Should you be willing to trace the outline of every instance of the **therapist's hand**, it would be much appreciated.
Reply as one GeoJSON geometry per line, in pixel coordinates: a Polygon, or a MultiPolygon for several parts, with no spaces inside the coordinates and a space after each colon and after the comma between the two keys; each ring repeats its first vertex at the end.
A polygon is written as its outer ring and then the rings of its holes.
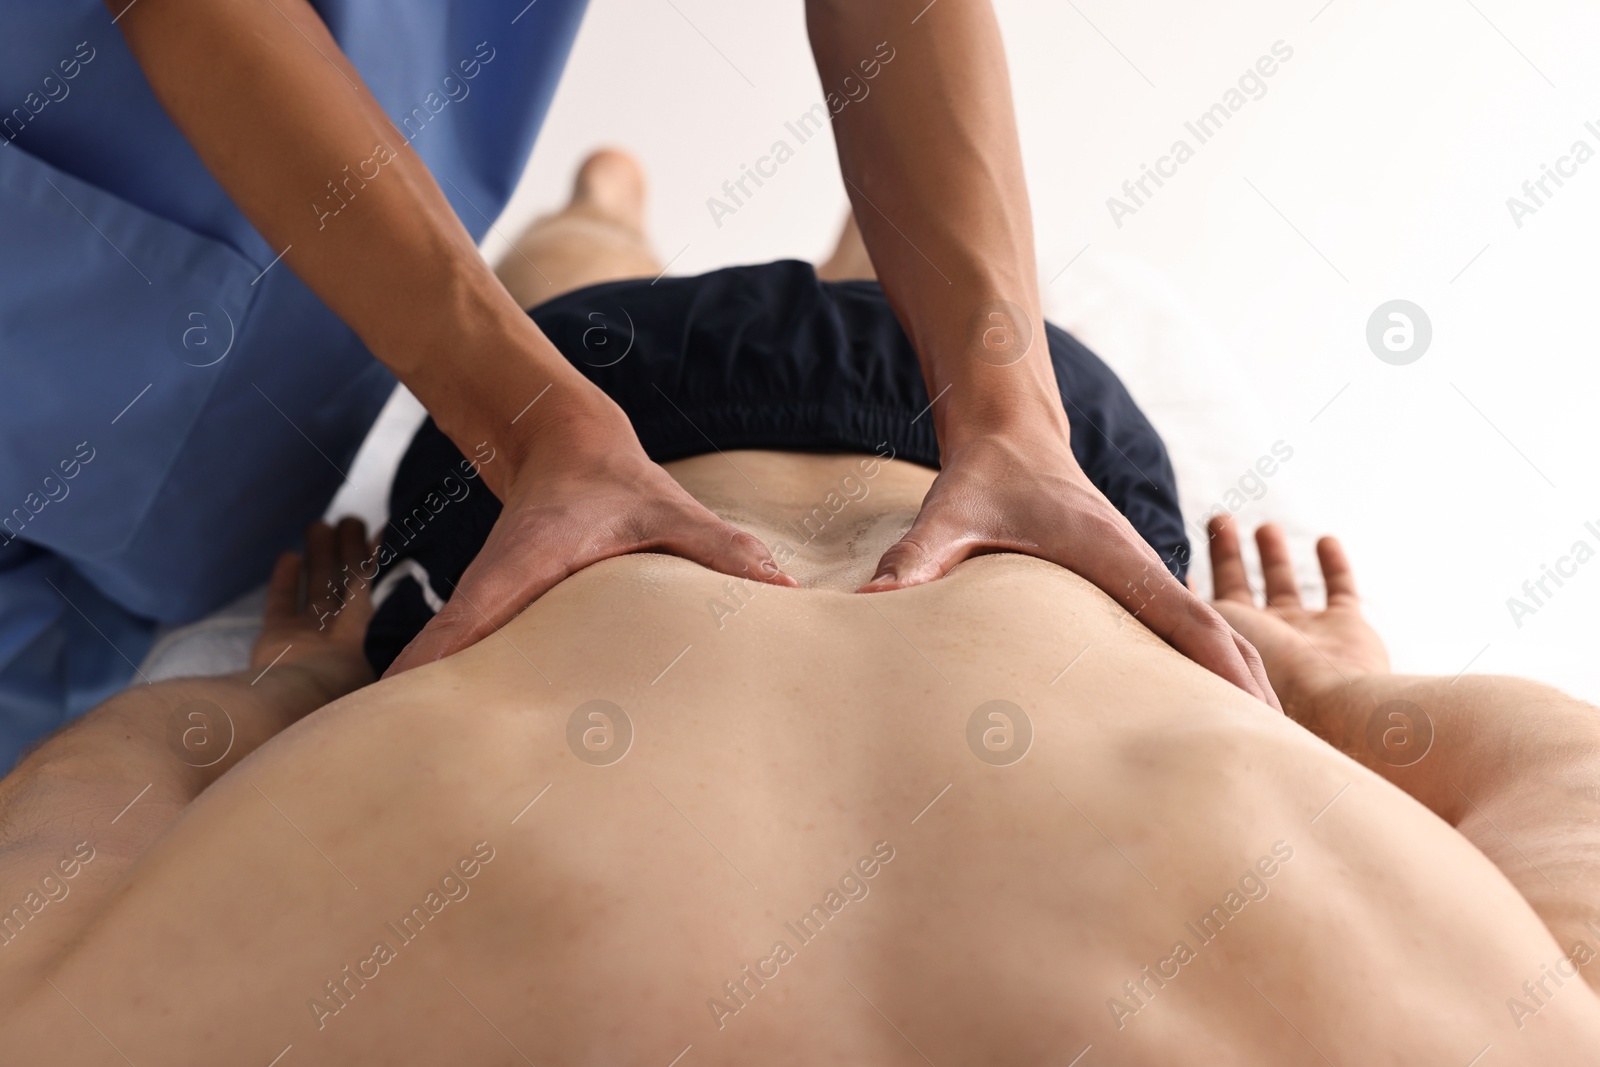
{"type": "Polygon", "coordinates": [[[805,0],[807,25],[820,79],[830,95],[841,174],[881,286],[921,361],[943,467],[908,537],[883,557],[888,574],[866,588],[889,589],[931,580],[976,551],[1022,551],[1068,566],[1105,590],[1181,652],[1271,705],[1275,701],[1255,653],[1208,607],[1169,575],[1153,552],[1086,479],[1067,446],[1067,422],[1046,348],[1032,222],[999,23],[988,0],[932,5],[923,0],[805,0]]]}
{"type": "Polygon", "coordinates": [[[680,556],[726,574],[779,585],[796,586],[794,579],[782,573],[765,545],[757,538],[730,525],[699,503],[643,451],[624,413],[596,391],[585,413],[565,413],[539,426],[530,451],[507,479],[496,470],[499,460],[482,468],[487,480],[493,471],[501,480],[490,484],[505,506],[500,517],[447,603],[392,664],[385,677],[438,660],[482,639],[568,575],[602,559],[640,551],[656,551],[680,556]]]}
{"type": "Polygon", "coordinates": [[[860,590],[867,593],[897,589],[936,580],[961,561],[984,552],[1007,551],[1036,556],[1072,570],[1095,584],[1181,653],[1274,708],[1281,710],[1256,650],[1213,609],[1176,580],[1129,522],[1090,482],[1072,454],[1063,424],[974,435],[946,452],[942,468],[909,532],[883,554],[874,580],[860,590]]]}

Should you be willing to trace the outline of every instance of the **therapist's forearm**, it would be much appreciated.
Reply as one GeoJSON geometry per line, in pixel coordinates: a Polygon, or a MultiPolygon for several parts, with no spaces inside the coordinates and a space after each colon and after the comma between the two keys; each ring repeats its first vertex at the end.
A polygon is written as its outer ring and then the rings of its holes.
{"type": "Polygon", "coordinates": [[[807,0],[807,21],[824,92],[850,100],[834,118],[840,165],[860,229],[886,295],[917,350],[934,404],[934,422],[942,448],[958,445],[965,435],[1066,424],[1043,334],[1031,221],[1003,47],[988,0],[949,0],[930,7],[925,0],[807,0]],[[882,42],[895,51],[893,60],[867,81],[860,66],[882,42]],[[1007,331],[1026,331],[1032,342],[1025,355],[1008,364],[1007,331]]]}
{"type": "MultiPolygon", "coordinates": [[[[306,0],[143,0],[117,22],[161,103],[237,206],[298,274],[424,402],[449,435],[474,444],[494,426],[506,426],[547,384],[558,386],[528,421],[593,400],[592,392],[501,287],[425,166],[385,115],[306,0]],[[323,214],[331,204],[330,181],[347,201],[336,215],[323,214]]],[[[514,452],[518,444],[508,438],[491,443],[514,452]]],[[[112,11],[122,11],[128,0],[107,0],[112,11]]]]}

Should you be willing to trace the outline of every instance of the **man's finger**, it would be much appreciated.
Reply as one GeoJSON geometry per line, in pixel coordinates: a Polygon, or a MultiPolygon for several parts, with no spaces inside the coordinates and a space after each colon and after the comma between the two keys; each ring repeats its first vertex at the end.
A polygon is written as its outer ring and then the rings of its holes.
{"type": "Polygon", "coordinates": [[[1266,524],[1258,527],[1255,536],[1263,572],[1267,602],[1272,607],[1281,609],[1300,608],[1302,604],[1287,541],[1281,528],[1275,524],[1266,524]]]}
{"type": "Polygon", "coordinates": [[[306,601],[309,608],[315,613],[326,610],[329,592],[335,569],[335,536],[333,528],[320,520],[309,527],[306,536],[306,566],[307,582],[306,601]]]}
{"type": "Polygon", "coordinates": [[[341,621],[348,627],[356,627],[363,632],[372,614],[370,580],[365,568],[376,563],[369,551],[365,525],[359,518],[345,517],[336,529],[339,568],[336,582],[335,605],[341,621]]]}
{"type": "Polygon", "coordinates": [[[1317,550],[1326,588],[1328,605],[1332,606],[1337,602],[1356,604],[1359,600],[1352,569],[1341,543],[1334,537],[1328,536],[1317,541],[1317,550]]]}
{"type": "Polygon", "coordinates": [[[1213,599],[1225,600],[1254,605],[1254,597],[1249,585],[1236,528],[1230,517],[1216,515],[1208,523],[1209,545],[1214,591],[1213,599]]]}
{"type": "Polygon", "coordinates": [[[359,565],[365,556],[366,534],[364,522],[357,517],[348,516],[340,520],[335,532],[337,555],[336,561],[339,572],[339,580],[337,584],[341,584],[347,567],[352,573],[359,565]]]}
{"type": "Polygon", "coordinates": [[[269,581],[264,617],[268,619],[289,619],[299,612],[302,559],[297,553],[283,552],[276,562],[269,581]]]}

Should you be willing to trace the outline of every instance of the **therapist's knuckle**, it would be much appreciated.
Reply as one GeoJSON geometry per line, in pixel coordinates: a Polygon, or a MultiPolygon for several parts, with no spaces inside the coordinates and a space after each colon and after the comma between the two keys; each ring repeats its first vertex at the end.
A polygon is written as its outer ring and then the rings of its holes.
{"type": "Polygon", "coordinates": [[[737,553],[766,557],[768,553],[765,545],[760,539],[747,532],[738,530],[730,527],[726,533],[729,548],[737,553]]]}
{"type": "Polygon", "coordinates": [[[436,641],[447,642],[456,638],[470,627],[472,621],[467,608],[447,602],[428,625],[428,629],[436,641]]]}
{"type": "Polygon", "coordinates": [[[559,502],[542,501],[537,503],[523,503],[503,513],[501,521],[510,523],[520,529],[537,528],[568,512],[570,506],[559,502]]]}
{"type": "Polygon", "coordinates": [[[1066,535],[1065,542],[1076,550],[1094,552],[1113,549],[1125,540],[1123,528],[1099,508],[1069,508],[1063,517],[1060,526],[1066,535]]]}
{"type": "Polygon", "coordinates": [[[1189,596],[1187,602],[1187,608],[1196,636],[1214,645],[1233,647],[1233,632],[1231,626],[1212,608],[1197,598],[1189,596]]]}
{"type": "Polygon", "coordinates": [[[652,509],[626,508],[614,516],[607,525],[612,542],[631,548],[653,543],[671,524],[652,509]]]}
{"type": "Polygon", "coordinates": [[[1146,620],[1159,617],[1166,627],[1165,638],[1181,646],[1192,644],[1197,641],[1213,641],[1215,636],[1210,619],[1194,599],[1186,597],[1182,599],[1166,598],[1146,614],[1146,620]]]}
{"type": "Polygon", "coordinates": [[[1236,640],[1236,644],[1240,653],[1250,667],[1260,667],[1264,669],[1264,664],[1259,652],[1250,641],[1239,636],[1236,640]]]}

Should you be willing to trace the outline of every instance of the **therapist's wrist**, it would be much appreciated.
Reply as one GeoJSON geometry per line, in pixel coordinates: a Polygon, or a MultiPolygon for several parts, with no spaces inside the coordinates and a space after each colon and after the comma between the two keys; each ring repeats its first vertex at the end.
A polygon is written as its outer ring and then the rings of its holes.
{"type": "Polygon", "coordinates": [[[942,397],[933,406],[935,433],[943,453],[948,453],[975,439],[1000,437],[1020,441],[1067,440],[1070,436],[1070,423],[1051,369],[1046,362],[1047,381],[1029,368],[983,368],[978,372],[945,381],[942,397]]]}
{"type": "MultiPolygon", "coordinates": [[[[539,367],[515,367],[498,382],[473,380],[462,393],[463,413],[453,425],[435,417],[442,429],[477,468],[489,489],[503,500],[526,472],[560,470],[573,466],[578,457],[641,448],[628,417],[619,406],[557,354],[562,364],[553,372],[539,367]],[[504,403],[507,395],[517,402],[504,403]]],[[[515,355],[507,357],[509,364],[518,362],[515,355]]]]}
{"type": "Polygon", "coordinates": [[[535,453],[548,452],[553,439],[597,433],[626,420],[619,409],[557,350],[527,315],[494,280],[497,292],[474,295],[470,291],[439,302],[426,333],[412,336],[380,356],[422,402],[441,429],[469,459],[481,466],[487,483],[497,492],[535,453]]]}
{"type": "Polygon", "coordinates": [[[449,417],[459,395],[482,393],[469,399],[474,405],[514,403],[509,391],[529,373],[570,370],[570,366],[505,289],[474,248],[462,249],[434,249],[431,258],[415,251],[411,259],[429,264],[384,295],[382,311],[361,334],[372,352],[428,406],[431,414],[449,417]]]}
{"type": "MultiPolygon", "coordinates": [[[[1050,356],[1043,317],[1008,300],[992,297],[969,312],[954,308],[913,334],[932,402],[932,421],[942,450],[947,452],[973,438],[1000,436],[1037,439],[1041,435],[1067,436],[1069,425],[1050,356]]],[[[989,284],[978,291],[1002,292],[989,284]]]]}
{"type": "Polygon", "coordinates": [[[638,445],[627,416],[610,398],[568,365],[565,374],[530,373],[512,387],[509,394],[521,401],[516,406],[503,404],[503,395],[489,395],[472,388],[466,396],[466,413],[451,424],[434,416],[439,425],[477,469],[490,489],[504,501],[508,489],[528,469],[566,466],[573,455],[638,445]]]}
{"type": "Polygon", "coordinates": [[[963,435],[985,435],[1053,432],[1066,433],[1069,422],[1058,391],[1053,387],[1030,381],[1021,382],[992,382],[972,381],[952,385],[935,408],[944,408],[941,417],[934,422],[942,440],[947,436],[954,440],[963,435]]]}

